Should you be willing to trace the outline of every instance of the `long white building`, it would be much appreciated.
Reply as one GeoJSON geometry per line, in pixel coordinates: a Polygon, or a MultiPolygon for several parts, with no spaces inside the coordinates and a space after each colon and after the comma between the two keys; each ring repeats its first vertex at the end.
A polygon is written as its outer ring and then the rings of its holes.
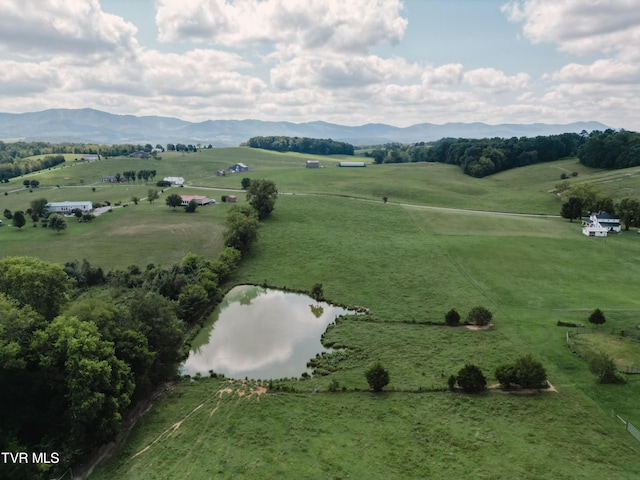
{"type": "Polygon", "coordinates": [[[92,202],[88,201],[66,201],[62,202],[51,202],[47,203],[46,208],[49,213],[55,213],[70,214],[76,209],[80,209],[84,213],[90,212],[93,209],[92,202]]]}

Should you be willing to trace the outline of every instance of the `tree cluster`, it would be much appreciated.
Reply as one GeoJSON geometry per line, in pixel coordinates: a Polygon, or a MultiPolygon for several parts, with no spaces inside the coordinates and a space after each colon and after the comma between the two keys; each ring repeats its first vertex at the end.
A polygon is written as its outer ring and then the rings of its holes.
{"type": "Polygon", "coordinates": [[[344,142],[340,142],[329,139],[318,139],[303,137],[271,136],[258,136],[250,138],[247,142],[247,145],[252,148],[258,148],[283,152],[295,152],[322,155],[332,155],[336,154],[349,155],[354,155],[354,146],[344,142]]]}
{"type": "MultiPolygon", "coordinates": [[[[193,152],[197,152],[198,147],[190,144],[188,145],[183,144],[179,143],[175,144],[171,143],[167,144],[167,151],[176,151],[193,152]]],[[[213,146],[209,146],[210,149],[213,146]]]]}
{"type": "Polygon", "coordinates": [[[576,156],[585,140],[586,131],[583,135],[568,133],[558,135],[516,138],[468,139],[458,139],[446,138],[426,144],[422,142],[411,145],[405,145],[394,143],[374,148],[363,155],[373,158],[375,163],[430,162],[448,163],[460,166],[464,173],[474,177],[482,177],[513,168],[544,162],[552,161],[571,156],[576,156]]]}
{"type": "MultiPolygon", "coordinates": [[[[114,438],[131,403],[176,374],[178,362],[182,359],[182,344],[186,326],[199,322],[221,298],[220,284],[226,280],[240,260],[240,252],[227,247],[215,261],[193,254],[185,255],[180,264],[165,268],[149,265],[143,270],[136,266],[104,273],[101,269],[92,267],[88,261],[67,263],[64,268],[30,257],[8,257],[0,260],[0,389],[0,446],[3,451],[58,451],[62,461],[43,478],[56,477],[83,453],[114,438]],[[79,295],[83,290],[96,289],[92,295],[79,295]]],[[[27,478],[40,478],[45,475],[35,466],[27,478]]]]}
{"type": "MultiPolygon", "coordinates": [[[[53,167],[65,162],[64,155],[49,155],[39,159],[31,158],[27,160],[15,159],[9,155],[5,155],[3,159],[1,150],[0,153],[0,182],[7,181],[12,178],[29,173],[53,167]]],[[[34,185],[31,184],[34,180],[24,180],[30,184],[24,184],[27,187],[37,187],[39,183],[34,185]]]]}
{"type": "Polygon", "coordinates": [[[531,355],[526,355],[519,358],[512,364],[504,364],[497,367],[495,371],[495,376],[502,388],[508,389],[517,386],[524,388],[542,389],[548,387],[546,371],[541,363],[533,358],[531,355]]]}
{"type": "Polygon", "coordinates": [[[618,131],[608,129],[604,131],[593,131],[588,137],[580,149],[578,155],[580,162],[586,166],[597,168],[615,169],[632,167],[640,165],[640,133],[622,130],[618,131]]]}
{"type": "MultiPolygon", "coordinates": [[[[484,326],[488,325],[493,320],[493,313],[485,307],[481,306],[475,306],[467,313],[466,323],[471,325],[484,326]]],[[[445,324],[448,326],[457,326],[460,324],[461,316],[455,309],[452,309],[445,314],[445,324]]]]}

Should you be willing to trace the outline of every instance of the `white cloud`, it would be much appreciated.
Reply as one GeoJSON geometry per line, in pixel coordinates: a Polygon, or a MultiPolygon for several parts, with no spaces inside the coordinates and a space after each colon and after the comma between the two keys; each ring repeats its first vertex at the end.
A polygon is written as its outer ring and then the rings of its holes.
{"type": "Polygon", "coordinates": [[[425,85],[434,86],[442,85],[443,86],[450,86],[459,84],[462,80],[463,64],[448,64],[437,67],[428,66],[422,74],[422,81],[425,85]]]}
{"type": "Polygon", "coordinates": [[[558,44],[560,50],[579,55],[585,55],[632,49],[637,50],[640,27],[640,0],[520,0],[507,3],[501,7],[511,21],[524,22],[524,33],[533,43],[550,42],[558,44]]]}
{"type": "Polygon", "coordinates": [[[3,0],[0,18],[0,50],[19,55],[34,56],[65,54],[99,54],[132,49],[136,44],[134,37],[137,30],[135,26],[120,17],[103,12],[97,0],[3,0]]]}
{"type": "Polygon", "coordinates": [[[525,73],[519,73],[513,76],[507,76],[501,71],[491,68],[479,68],[467,72],[463,74],[463,82],[473,87],[490,91],[494,93],[501,93],[515,91],[526,87],[530,79],[529,75],[525,73]]]}
{"type": "Polygon", "coordinates": [[[159,31],[159,40],[164,42],[179,41],[204,42],[233,47],[258,43],[293,45],[305,50],[326,49],[337,51],[366,52],[370,47],[380,43],[396,44],[402,39],[408,21],[400,15],[402,4],[400,0],[352,0],[348,2],[341,0],[237,0],[233,2],[226,0],[158,0],[156,20],[159,31]]]}

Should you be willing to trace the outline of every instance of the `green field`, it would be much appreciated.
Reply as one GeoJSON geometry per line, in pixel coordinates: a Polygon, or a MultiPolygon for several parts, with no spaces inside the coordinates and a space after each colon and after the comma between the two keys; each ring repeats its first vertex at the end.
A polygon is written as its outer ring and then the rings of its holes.
{"type": "MultiPolygon", "coordinates": [[[[175,382],[138,423],[121,449],[89,478],[248,478],[257,474],[267,478],[614,478],[640,477],[640,445],[610,414],[612,409],[640,427],[640,377],[629,376],[627,385],[599,385],[582,360],[572,354],[565,343],[565,328],[555,326],[557,321],[585,323],[595,307],[604,310],[609,328],[639,329],[640,299],[636,292],[640,273],[640,236],[632,232],[600,239],[582,236],[579,223],[556,218],[561,202],[550,192],[562,172],[580,172],[571,182],[592,181],[617,200],[640,188],[638,169],[610,172],[587,169],[572,159],[513,170],[483,179],[464,177],[455,166],[435,164],[381,165],[349,170],[336,167],[337,158],[322,158],[323,170],[304,169],[306,155],[265,152],[239,148],[206,150],[195,154],[164,155],[161,160],[109,159],[40,173],[41,189],[21,191],[22,178],[0,186],[0,210],[26,208],[30,200],[44,195],[48,200],[81,199],[129,202],[131,195],[145,196],[149,186],[104,186],[98,179],[127,169],[156,168],[159,176],[184,176],[188,184],[179,193],[205,193],[214,198],[238,188],[243,174],[216,178],[215,172],[240,160],[250,166],[249,178],[272,178],[282,192],[271,217],[260,227],[258,240],[230,283],[257,283],[303,290],[322,282],[327,300],[371,309],[368,321],[347,319],[328,329],[324,341],[345,346],[345,355],[326,359],[339,369],[330,375],[276,382],[258,396],[255,384],[206,379],[175,382]],[[495,367],[530,352],[545,365],[555,392],[508,394],[493,390],[478,397],[446,392],[446,379],[470,361],[481,367],[492,385],[495,367]],[[426,324],[442,321],[446,311],[455,307],[463,316],[477,304],[493,311],[495,327],[482,332],[426,324]],[[390,372],[391,382],[381,395],[369,394],[363,371],[378,359],[390,372]],[[546,216],[500,215],[451,209],[497,212],[538,213],[546,216]],[[339,392],[328,392],[331,381],[339,382],[339,392]]],[[[226,205],[205,206],[192,215],[165,206],[163,196],[152,205],[145,202],[105,213],[89,224],[72,223],[60,234],[28,224],[20,231],[8,226],[0,228],[1,255],[35,255],[55,263],[84,258],[104,268],[173,263],[190,251],[213,257],[220,251],[226,205]]]]}

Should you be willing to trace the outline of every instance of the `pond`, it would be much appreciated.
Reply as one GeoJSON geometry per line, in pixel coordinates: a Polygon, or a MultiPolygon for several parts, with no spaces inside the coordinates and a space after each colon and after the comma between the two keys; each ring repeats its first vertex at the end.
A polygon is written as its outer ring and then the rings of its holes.
{"type": "Polygon", "coordinates": [[[197,374],[208,375],[210,371],[232,378],[269,379],[292,377],[300,377],[303,372],[312,372],[305,364],[317,354],[328,350],[322,346],[320,339],[327,327],[337,316],[354,312],[323,302],[317,302],[307,295],[286,292],[261,287],[244,285],[235,287],[230,291],[208,319],[204,327],[192,343],[192,351],[180,370],[184,374],[197,374]]]}

